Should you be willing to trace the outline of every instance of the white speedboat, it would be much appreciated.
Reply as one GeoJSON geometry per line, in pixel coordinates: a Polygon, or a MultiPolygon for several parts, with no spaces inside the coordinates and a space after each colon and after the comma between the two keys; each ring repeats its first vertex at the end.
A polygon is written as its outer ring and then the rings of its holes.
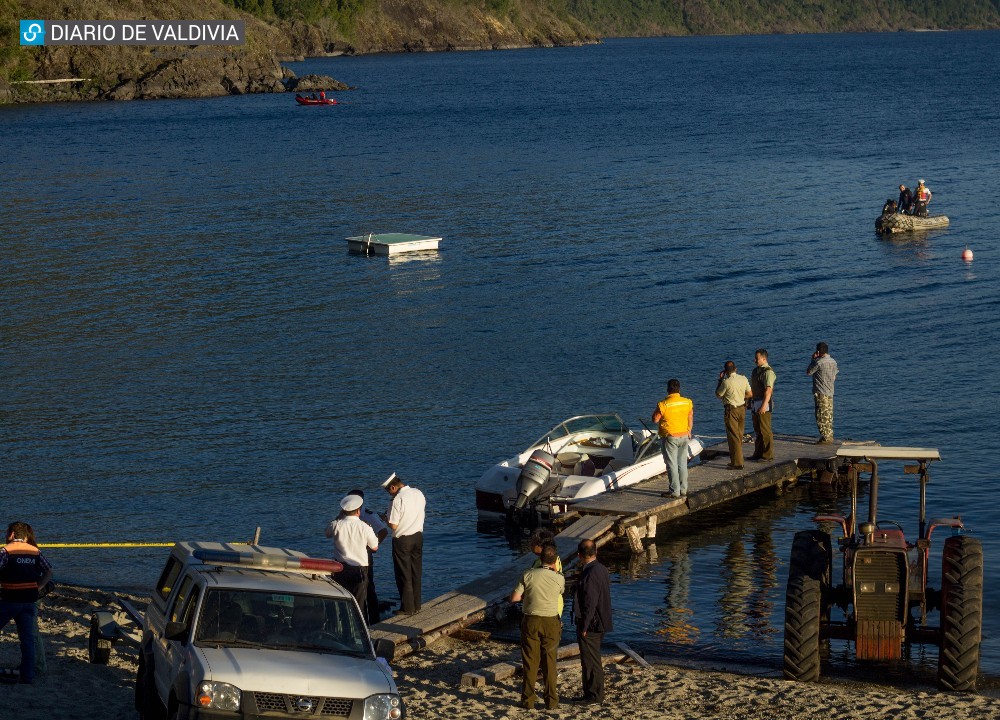
{"type": "MultiPolygon", "coordinates": [[[[476,484],[476,502],[479,513],[484,516],[511,517],[515,512],[536,511],[552,517],[565,512],[572,503],[608,491],[633,485],[666,472],[660,438],[648,429],[630,430],[616,413],[575,416],[561,422],[519,454],[490,468],[476,484]]],[[[694,439],[689,450],[689,458],[701,452],[701,443],[694,439]]]]}

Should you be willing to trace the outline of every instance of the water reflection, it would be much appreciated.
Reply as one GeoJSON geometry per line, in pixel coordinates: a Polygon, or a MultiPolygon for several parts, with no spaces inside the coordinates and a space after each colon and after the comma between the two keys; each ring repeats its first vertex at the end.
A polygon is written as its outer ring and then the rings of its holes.
{"type": "Polygon", "coordinates": [[[934,231],[923,230],[923,231],[916,230],[908,232],[883,235],[878,235],[883,247],[894,256],[907,260],[916,260],[921,262],[932,259],[933,255],[930,240],[934,231]]]}
{"type": "Polygon", "coordinates": [[[660,550],[669,564],[666,581],[667,592],[664,598],[664,607],[656,611],[663,619],[656,633],[667,637],[671,642],[682,644],[693,644],[698,640],[699,630],[695,623],[690,600],[690,592],[692,560],[688,543],[683,539],[660,546],[660,550]]]}
{"type": "Polygon", "coordinates": [[[845,501],[837,492],[816,483],[812,490],[802,486],[776,498],[766,495],[739,501],[727,508],[704,512],[661,527],[655,542],[643,555],[604,557],[620,582],[630,586],[618,595],[629,610],[645,606],[645,612],[628,612],[620,625],[616,620],[616,633],[658,654],[710,657],[719,655],[757,662],[780,663],[785,569],[792,536],[797,530],[810,528],[814,513],[836,511],[845,501]]]}
{"type": "Polygon", "coordinates": [[[771,599],[773,589],[778,587],[777,570],[779,562],[775,549],[772,533],[758,529],[753,536],[752,560],[750,565],[758,570],[757,581],[752,590],[747,611],[748,617],[748,628],[753,635],[772,634],[778,631],[772,626],[769,621],[775,606],[771,599]]]}
{"type": "Polygon", "coordinates": [[[719,602],[721,609],[716,625],[717,632],[726,637],[737,638],[747,633],[749,626],[749,615],[746,605],[753,588],[751,570],[747,561],[744,544],[740,537],[728,543],[723,560],[723,591],[719,602]]]}

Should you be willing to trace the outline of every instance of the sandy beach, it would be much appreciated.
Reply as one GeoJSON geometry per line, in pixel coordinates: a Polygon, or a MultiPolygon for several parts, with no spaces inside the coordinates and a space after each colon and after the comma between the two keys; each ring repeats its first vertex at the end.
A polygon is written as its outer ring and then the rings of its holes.
{"type": "MultiPolygon", "coordinates": [[[[944,718],[966,720],[1000,717],[1000,699],[978,694],[947,694],[925,685],[904,687],[837,681],[808,684],[784,682],[772,672],[748,674],[691,669],[654,660],[653,669],[643,669],[633,662],[607,664],[607,700],[603,707],[575,706],[566,700],[557,712],[518,709],[519,676],[476,690],[459,687],[462,673],[519,657],[517,647],[495,641],[467,642],[446,638],[394,665],[399,689],[406,701],[409,718],[528,718],[536,716],[575,718],[733,718],[738,719],[891,718],[895,719],[944,718]]],[[[101,720],[134,719],[133,688],[136,655],[119,644],[107,666],[89,664],[86,646],[91,611],[111,604],[111,596],[99,590],[63,586],[42,602],[40,625],[46,646],[47,670],[31,685],[0,685],[0,717],[22,720],[101,720]]],[[[16,666],[20,656],[14,627],[11,623],[0,637],[0,667],[16,666]]],[[[560,696],[565,699],[580,694],[580,671],[575,665],[560,672],[560,696]]]]}

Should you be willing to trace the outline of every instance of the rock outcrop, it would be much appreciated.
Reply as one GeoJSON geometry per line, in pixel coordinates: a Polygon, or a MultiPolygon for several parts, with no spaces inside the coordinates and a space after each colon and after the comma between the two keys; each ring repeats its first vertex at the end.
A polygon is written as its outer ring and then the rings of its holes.
{"type": "Polygon", "coordinates": [[[297,92],[340,91],[351,89],[348,85],[332,78],[328,76],[310,74],[300,77],[293,77],[285,81],[285,86],[287,90],[297,92]]]}
{"type": "Polygon", "coordinates": [[[120,76],[114,87],[102,88],[101,97],[119,100],[162,98],[207,97],[236,94],[284,91],[281,67],[272,55],[245,53],[220,53],[213,48],[195,48],[183,56],[167,60],[150,70],[131,76],[120,76]]]}

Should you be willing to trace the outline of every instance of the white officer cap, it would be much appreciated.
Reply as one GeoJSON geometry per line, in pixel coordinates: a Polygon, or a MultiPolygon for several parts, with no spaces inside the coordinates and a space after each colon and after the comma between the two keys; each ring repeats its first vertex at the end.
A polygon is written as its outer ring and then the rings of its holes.
{"type": "Polygon", "coordinates": [[[382,488],[387,488],[393,481],[397,479],[397,475],[394,471],[381,485],[382,488]]]}
{"type": "Polygon", "coordinates": [[[356,495],[347,495],[340,501],[340,507],[346,512],[352,512],[358,510],[363,504],[363,499],[356,495]]]}

